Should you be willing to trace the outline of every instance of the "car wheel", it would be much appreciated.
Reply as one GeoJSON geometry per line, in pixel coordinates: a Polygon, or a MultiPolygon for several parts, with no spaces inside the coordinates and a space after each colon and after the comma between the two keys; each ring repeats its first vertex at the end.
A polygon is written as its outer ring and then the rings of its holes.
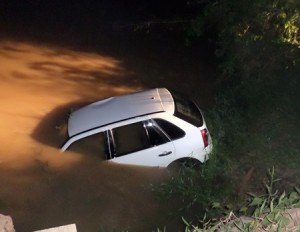
{"type": "Polygon", "coordinates": [[[192,158],[183,158],[185,159],[181,159],[173,161],[168,167],[171,170],[176,171],[180,171],[181,169],[188,168],[197,169],[201,169],[202,165],[202,164],[199,160],[192,158]]]}

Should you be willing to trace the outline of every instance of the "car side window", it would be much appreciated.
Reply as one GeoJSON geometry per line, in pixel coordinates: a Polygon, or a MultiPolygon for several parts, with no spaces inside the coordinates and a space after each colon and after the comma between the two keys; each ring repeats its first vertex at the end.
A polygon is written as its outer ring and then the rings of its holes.
{"type": "Polygon", "coordinates": [[[100,157],[98,156],[105,158],[104,140],[105,140],[104,134],[105,133],[101,132],[86,137],[78,140],[71,144],[68,150],[79,153],[87,155],[95,156],[100,157]]]}
{"type": "Polygon", "coordinates": [[[146,128],[149,138],[150,142],[152,146],[157,146],[171,141],[170,140],[157,126],[156,124],[153,120],[149,120],[144,122],[144,127],[146,128]]]}
{"type": "Polygon", "coordinates": [[[165,120],[156,118],[154,120],[157,124],[170,138],[170,139],[175,140],[181,138],[185,136],[185,132],[180,128],[169,122],[165,120]]]}
{"type": "Polygon", "coordinates": [[[113,136],[116,150],[115,151],[115,156],[117,157],[138,151],[151,147],[151,145],[145,128],[142,121],[137,123],[135,123],[119,127],[113,129],[113,136]]]}

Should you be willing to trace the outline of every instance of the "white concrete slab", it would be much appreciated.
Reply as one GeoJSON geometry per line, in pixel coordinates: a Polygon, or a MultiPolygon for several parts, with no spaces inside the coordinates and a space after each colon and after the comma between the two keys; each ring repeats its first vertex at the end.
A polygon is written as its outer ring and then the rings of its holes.
{"type": "Polygon", "coordinates": [[[42,230],[34,231],[32,232],[77,232],[76,225],[74,224],[69,224],[71,225],[66,225],[58,227],[51,228],[42,230]]]}

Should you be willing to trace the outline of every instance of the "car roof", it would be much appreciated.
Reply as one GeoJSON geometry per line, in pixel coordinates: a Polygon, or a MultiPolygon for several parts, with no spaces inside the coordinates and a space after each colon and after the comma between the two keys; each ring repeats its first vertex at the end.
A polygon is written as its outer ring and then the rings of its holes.
{"type": "Polygon", "coordinates": [[[165,88],[156,88],[125,95],[109,98],[93,103],[73,112],[69,117],[68,126],[68,133],[70,137],[92,129],[133,118],[160,112],[165,112],[173,114],[175,110],[174,101],[170,92],[165,88]]]}

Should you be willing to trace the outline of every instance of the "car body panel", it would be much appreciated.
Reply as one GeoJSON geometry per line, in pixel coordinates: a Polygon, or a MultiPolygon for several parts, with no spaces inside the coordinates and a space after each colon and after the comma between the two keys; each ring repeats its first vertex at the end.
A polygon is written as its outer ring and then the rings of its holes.
{"type": "Polygon", "coordinates": [[[166,120],[181,128],[181,129],[185,131],[186,135],[182,138],[175,140],[172,141],[174,145],[176,148],[176,161],[177,159],[186,158],[194,158],[198,160],[202,163],[206,161],[208,159],[208,155],[210,151],[209,149],[205,149],[201,135],[201,131],[199,131],[203,128],[206,128],[205,121],[202,127],[198,128],[188,123],[183,120],[176,117],[172,115],[166,114],[160,113],[162,114],[157,114],[151,115],[151,118],[161,118],[166,120]]]}
{"type": "Polygon", "coordinates": [[[164,167],[168,166],[174,159],[176,157],[175,148],[173,142],[170,141],[170,142],[163,144],[159,146],[156,146],[142,150],[137,152],[131,153],[128,155],[124,155],[120,157],[116,157],[110,160],[109,161],[117,163],[135,165],[148,166],[153,167],[157,166],[164,167]]]}

